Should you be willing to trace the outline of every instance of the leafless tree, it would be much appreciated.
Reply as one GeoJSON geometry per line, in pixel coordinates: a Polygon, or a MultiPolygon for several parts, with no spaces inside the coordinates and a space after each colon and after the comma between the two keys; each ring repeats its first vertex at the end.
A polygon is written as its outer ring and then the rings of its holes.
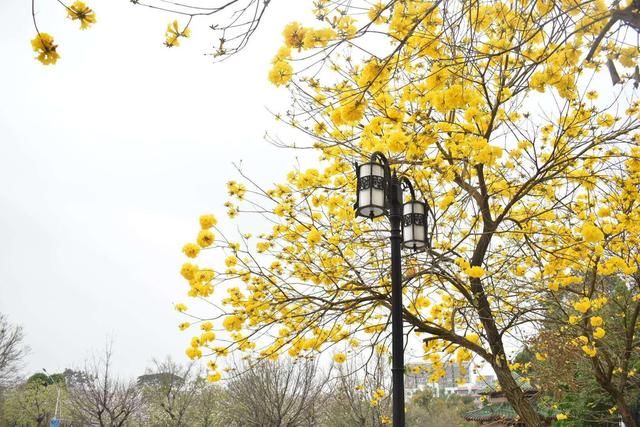
{"type": "Polygon", "coordinates": [[[154,360],[152,369],[148,369],[146,373],[138,378],[138,384],[142,389],[144,405],[149,418],[146,422],[150,425],[179,426],[192,425],[191,412],[198,403],[198,395],[203,385],[201,380],[202,372],[201,368],[193,362],[185,366],[178,364],[169,357],[162,361],[154,360]]]}
{"type": "Polygon", "coordinates": [[[224,412],[225,401],[224,397],[225,393],[221,387],[215,384],[210,383],[203,378],[199,378],[198,381],[200,384],[196,404],[190,418],[193,426],[206,427],[228,427],[225,423],[224,417],[219,416],[224,412]]]}
{"type": "Polygon", "coordinates": [[[348,427],[352,426],[369,427],[383,426],[383,417],[391,415],[390,382],[389,374],[391,366],[377,353],[370,356],[370,363],[365,363],[361,360],[353,359],[343,365],[338,366],[338,373],[331,383],[331,388],[327,404],[325,425],[336,427],[348,427]]]}
{"type": "Polygon", "coordinates": [[[248,426],[273,427],[315,426],[320,424],[322,411],[326,400],[325,385],[329,376],[320,372],[317,360],[306,359],[294,361],[251,361],[238,368],[239,374],[230,380],[227,386],[227,410],[223,415],[226,419],[226,426],[248,426]]]}
{"type": "Polygon", "coordinates": [[[6,316],[0,313],[0,388],[13,381],[16,377],[20,369],[22,360],[28,350],[23,344],[24,336],[22,327],[18,325],[11,325],[6,316]]]}
{"type": "Polygon", "coordinates": [[[84,425],[94,425],[102,427],[119,427],[124,425],[127,421],[139,408],[141,404],[141,394],[140,390],[133,381],[125,382],[114,376],[112,369],[112,350],[110,344],[105,349],[104,354],[100,358],[95,357],[85,363],[85,367],[68,385],[70,403],[77,419],[81,420],[84,425]]]}

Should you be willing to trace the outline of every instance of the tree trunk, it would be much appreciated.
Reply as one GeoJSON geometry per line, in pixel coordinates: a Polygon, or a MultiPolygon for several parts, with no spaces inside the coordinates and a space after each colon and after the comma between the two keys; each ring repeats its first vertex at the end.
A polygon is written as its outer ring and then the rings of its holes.
{"type": "Polygon", "coordinates": [[[621,394],[616,397],[616,404],[618,413],[620,414],[624,422],[626,427],[638,427],[638,423],[635,420],[633,414],[630,409],[624,398],[621,394]]]}
{"type": "Polygon", "coordinates": [[[512,406],[514,410],[519,416],[521,420],[528,427],[544,427],[545,424],[531,402],[527,400],[521,388],[516,382],[512,376],[508,368],[501,367],[493,364],[494,373],[495,372],[499,383],[507,399],[512,406]]]}

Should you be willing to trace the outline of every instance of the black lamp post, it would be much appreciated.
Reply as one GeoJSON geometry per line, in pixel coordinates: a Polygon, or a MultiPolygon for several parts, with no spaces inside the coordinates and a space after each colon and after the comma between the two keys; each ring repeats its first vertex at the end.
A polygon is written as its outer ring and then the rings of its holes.
{"type": "Polygon", "coordinates": [[[404,400],[404,361],[402,303],[401,247],[417,250],[424,249],[427,245],[427,217],[428,207],[425,202],[415,201],[415,192],[411,183],[406,177],[398,177],[396,173],[391,171],[388,160],[381,152],[372,153],[370,162],[356,166],[357,178],[357,200],[355,206],[356,216],[362,216],[370,219],[384,215],[388,216],[390,223],[392,298],[391,304],[392,324],[392,382],[393,404],[393,427],[405,427],[404,400]],[[403,205],[403,187],[410,190],[411,200],[403,205]]]}

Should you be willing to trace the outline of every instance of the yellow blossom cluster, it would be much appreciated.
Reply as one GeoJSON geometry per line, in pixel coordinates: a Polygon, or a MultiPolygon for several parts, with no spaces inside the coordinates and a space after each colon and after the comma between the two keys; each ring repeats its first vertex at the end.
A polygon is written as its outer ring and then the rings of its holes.
{"type": "MultiPolygon", "coordinates": [[[[34,23],[37,34],[35,38],[31,40],[32,49],[37,53],[36,59],[44,65],[52,65],[56,63],[60,57],[57,50],[58,46],[55,42],[53,36],[45,32],[39,31],[35,18],[35,11],[34,13],[34,23]]],[[[74,21],[80,22],[80,29],[84,30],[96,23],[96,13],[82,1],[77,0],[69,6],[61,2],[60,3],[67,10],[67,17],[74,21]]]]}
{"type": "Polygon", "coordinates": [[[92,25],[96,23],[96,16],[94,11],[90,8],[83,2],[79,0],[76,0],[72,5],[67,8],[68,16],[70,19],[80,21],[80,29],[84,30],[88,28],[92,25]]]}
{"type": "Polygon", "coordinates": [[[47,65],[55,64],[60,57],[59,53],[57,51],[57,46],[54,41],[53,37],[47,33],[41,32],[30,42],[34,51],[38,54],[37,58],[42,64],[47,65]]]}
{"type": "Polygon", "coordinates": [[[178,22],[179,21],[175,20],[170,23],[167,26],[165,34],[165,40],[164,44],[168,47],[176,47],[180,45],[179,38],[188,38],[191,34],[191,30],[188,25],[181,30],[178,22]]]}

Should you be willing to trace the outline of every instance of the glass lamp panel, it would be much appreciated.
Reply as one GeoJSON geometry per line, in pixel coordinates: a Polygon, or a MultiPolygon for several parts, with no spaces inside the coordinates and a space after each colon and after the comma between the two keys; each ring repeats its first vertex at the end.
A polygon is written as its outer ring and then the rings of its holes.
{"type": "Polygon", "coordinates": [[[425,212],[425,206],[423,203],[414,201],[412,202],[407,203],[410,204],[412,209],[412,213],[424,214],[425,212]]]}
{"type": "Polygon", "coordinates": [[[413,240],[413,226],[410,225],[406,227],[403,227],[403,242],[407,242],[413,240]]]}
{"type": "Polygon", "coordinates": [[[426,246],[425,239],[424,226],[414,226],[414,239],[411,245],[413,249],[421,249],[426,246]]]}

